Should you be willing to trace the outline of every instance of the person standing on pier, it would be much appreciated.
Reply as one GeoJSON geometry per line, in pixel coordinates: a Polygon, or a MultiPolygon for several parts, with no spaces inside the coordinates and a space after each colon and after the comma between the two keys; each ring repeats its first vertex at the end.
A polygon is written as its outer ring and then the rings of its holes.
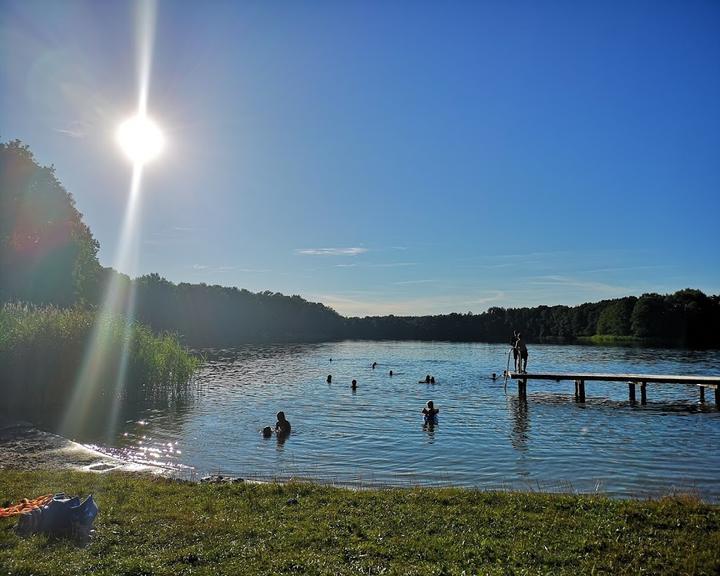
{"type": "Polygon", "coordinates": [[[518,333],[514,330],[511,339],[511,348],[514,360],[514,371],[517,372],[519,368],[518,365],[518,355],[519,353],[517,347],[518,333]]]}
{"type": "Polygon", "coordinates": [[[519,360],[517,360],[517,371],[525,373],[527,368],[528,354],[528,350],[524,342],[520,333],[518,333],[515,348],[516,352],[519,356],[519,360]]]}

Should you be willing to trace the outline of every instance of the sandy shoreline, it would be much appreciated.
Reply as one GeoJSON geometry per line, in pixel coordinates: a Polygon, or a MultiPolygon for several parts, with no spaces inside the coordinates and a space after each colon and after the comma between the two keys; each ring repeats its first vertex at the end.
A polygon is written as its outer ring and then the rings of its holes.
{"type": "Polygon", "coordinates": [[[24,470],[47,469],[62,469],[87,471],[100,473],[110,471],[147,472],[160,475],[167,475],[169,470],[159,467],[125,461],[108,455],[62,437],[36,428],[28,422],[0,418],[0,471],[14,469],[24,470]]]}

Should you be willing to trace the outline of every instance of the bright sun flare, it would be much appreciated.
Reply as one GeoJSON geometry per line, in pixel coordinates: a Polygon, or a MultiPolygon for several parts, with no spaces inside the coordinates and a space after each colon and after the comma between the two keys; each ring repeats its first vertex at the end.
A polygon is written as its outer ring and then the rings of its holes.
{"type": "Polygon", "coordinates": [[[123,122],[118,128],[116,135],[116,139],[124,153],[136,164],[144,164],[154,159],[162,152],[165,142],[163,135],[156,123],[148,117],[138,115],[123,122]]]}

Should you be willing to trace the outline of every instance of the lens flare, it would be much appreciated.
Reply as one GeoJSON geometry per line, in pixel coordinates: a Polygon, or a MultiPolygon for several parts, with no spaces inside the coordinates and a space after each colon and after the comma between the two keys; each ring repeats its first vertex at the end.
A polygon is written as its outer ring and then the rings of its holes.
{"type": "Polygon", "coordinates": [[[144,115],[138,115],[123,122],[119,127],[116,134],[116,140],[123,151],[133,163],[142,165],[156,158],[164,149],[165,141],[162,133],[157,124],[150,118],[144,115]]]}
{"type": "Polygon", "coordinates": [[[140,237],[139,228],[142,174],[144,164],[154,159],[163,151],[165,140],[159,126],[147,115],[153,40],[155,28],[156,0],[144,0],[136,3],[136,50],[138,73],[138,106],[136,115],[121,124],[116,131],[117,142],[133,164],[129,195],[121,228],[114,267],[116,271],[108,282],[85,355],[77,376],[74,390],[61,423],[61,431],[71,437],[82,430],[83,423],[93,411],[93,400],[99,394],[110,394],[112,401],[111,413],[106,417],[106,430],[109,443],[114,438],[123,404],[132,341],[135,310],[135,284],[129,279],[137,273],[140,237]],[[108,327],[112,318],[123,318],[118,363],[118,334],[113,335],[108,327]],[[116,371],[112,383],[101,381],[110,368],[116,371]]]}

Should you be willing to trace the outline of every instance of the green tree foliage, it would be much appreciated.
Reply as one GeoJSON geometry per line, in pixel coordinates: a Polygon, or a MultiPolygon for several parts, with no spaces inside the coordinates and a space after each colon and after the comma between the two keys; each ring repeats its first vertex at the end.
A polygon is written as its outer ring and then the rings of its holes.
{"type": "Polygon", "coordinates": [[[269,291],[255,293],[232,287],[211,286],[204,284],[172,283],[156,274],[151,274],[139,278],[134,282],[137,318],[157,330],[178,332],[187,344],[194,346],[229,346],[246,342],[293,341],[317,341],[338,339],[344,337],[345,319],[332,309],[321,304],[309,302],[298,296],[287,296],[269,291]]]}
{"type": "Polygon", "coordinates": [[[49,303],[64,306],[88,299],[94,295],[99,267],[97,258],[98,244],[84,223],[72,197],[56,178],[53,167],[43,167],[38,164],[29,148],[16,140],[8,143],[0,143],[0,301],[17,300],[38,303],[49,303]]]}
{"type": "Polygon", "coordinates": [[[720,296],[707,296],[699,290],[686,289],[671,295],[646,294],[639,298],[633,296],[570,307],[561,306],[509,309],[494,307],[482,314],[405,317],[390,316],[347,319],[345,337],[367,339],[403,339],[507,342],[513,330],[520,330],[528,341],[571,342],[578,338],[600,335],[624,338],[634,337],[639,341],[696,347],[720,347],[720,296]]]}
{"type": "Polygon", "coordinates": [[[604,306],[598,318],[596,332],[597,334],[602,335],[627,336],[631,335],[631,317],[637,301],[636,297],[628,297],[608,302],[604,306]]]}
{"type": "Polygon", "coordinates": [[[683,289],[672,295],[645,294],[639,298],[633,310],[631,318],[632,333],[635,337],[674,341],[689,346],[717,346],[720,341],[720,298],[716,296],[708,296],[696,289],[683,289]]]}

